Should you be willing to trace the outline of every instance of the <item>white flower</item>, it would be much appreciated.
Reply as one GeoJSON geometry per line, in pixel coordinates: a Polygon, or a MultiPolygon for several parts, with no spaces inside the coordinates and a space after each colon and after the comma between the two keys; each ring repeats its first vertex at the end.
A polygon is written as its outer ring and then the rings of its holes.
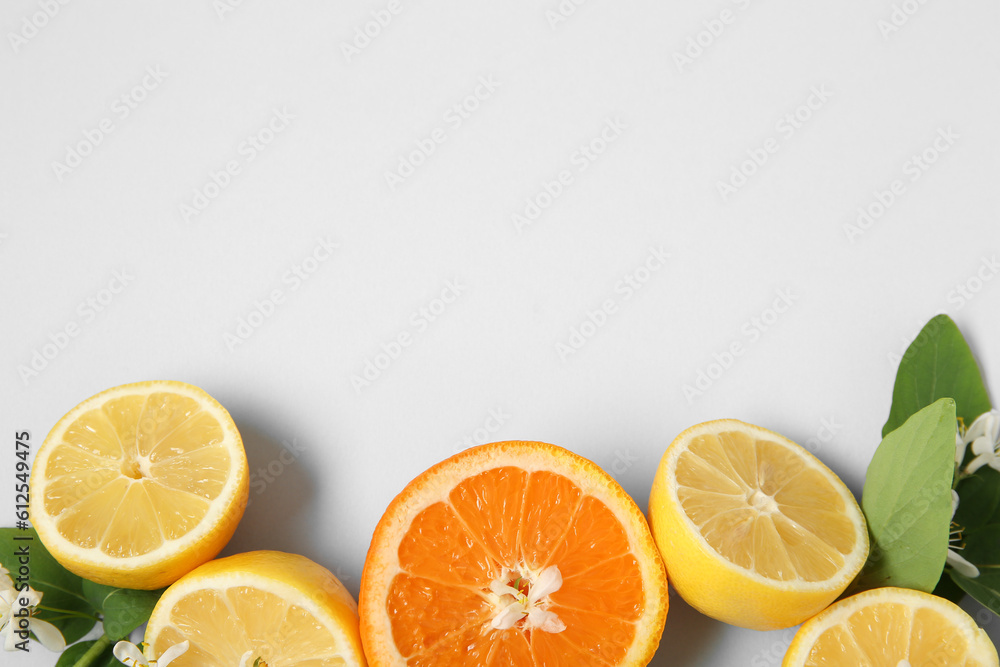
{"type": "MultiPolygon", "coordinates": [[[[59,652],[65,648],[65,641],[59,630],[49,622],[34,617],[35,609],[40,602],[43,595],[29,586],[19,591],[12,585],[8,588],[0,586],[0,634],[4,641],[4,650],[10,651],[17,650],[18,643],[27,639],[29,632],[34,634],[38,641],[49,650],[59,652]]],[[[4,577],[8,578],[4,569],[4,577]]]]}
{"type": "MultiPolygon", "coordinates": [[[[978,577],[980,573],[977,567],[958,554],[956,549],[962,549],[957,544],[961,539],[961,530],[957,529],[950,532],[949,539],[949,545],[955,540],[956,544],[955,548],[949,548],[947,552],[946,564],[949,565],[958,572],[963,575],[970,578],[974,578],[978,577]]],[[[952,504],[953,508],[952,515],[952,521],[959,505],[959,497],[956,491],[952,490],[952,504]]]]}
{"type": "Polygon", "coordinates": [[[977,417],[970,427],[966,431],[960,428],[956,437],[956,459],[960,464],[965,455],[965,448],[971,445],[971,450],[975,456],[969,463],[965,470],[965,474],[972,474],[986,464],[1000,472],[1000,457],[997,450],[1000,446],[1000,412],[992,410],[977,417]]]}
{"type": "Polygon", "coordinates": [[[149,647],[141,643],[139,647],[127,641],[118,641],[113,650],[114,657],[124,664],[133,667],[164,667],[189,649],[190,642],[186,640],[182,643],[169,647],[158,659],[153,657],[149,647]]]}
{"type": "Polygon", "coordinates": [[[0,591],[5,591],[14,589],[14,585],[13,581],[9,575],[9,571],[0,563],[0,591]]]}
{"type": "Polygon", "coordinates": [[[509,629],[526,617],[526,627],[553,633],[561,632],[567,628],[554,612],[547,611],[548,602],[547,597],[561,588],[563,582],[561,574],[557,566],[551,566],[542,570],[533,581],[528,580],[528,590],[527,594],[506,582],[510,580],[510,571],[504,570],[500,579],[491,582],[491,591],[498,596],[498,605],[504,605],[492,620],[491,626],[496,629],[504,630],[509,629]]]}

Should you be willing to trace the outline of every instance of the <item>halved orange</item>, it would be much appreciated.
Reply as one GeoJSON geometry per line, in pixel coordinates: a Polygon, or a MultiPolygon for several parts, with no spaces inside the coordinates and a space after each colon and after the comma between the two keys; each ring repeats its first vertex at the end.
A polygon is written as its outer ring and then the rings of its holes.
{"type": "Polygon", "coordinates": [[[123,588],[154,589],[167,585],[214,556],[227,544],[244,512],[249,490],[248,466],[240,435],[228,412],[202,389],[182,382],[152,381],[118,386],[91,397],[72,409],[57,423],[39,449],[31,473],[30,518],[47,549],[67,569],[94,582],[123,588]]]}
{"type": "Polygon", "coordinates": [[[642,512],[618,484],[594,463],[555,445],[521,441],[494,443],[466,450],[419,475],[393,500],[376,528],[363,573],[360,596],[362,639],[370,665],[419,667],[562,666],[628,666],[649,664],[661,635],[668,607],[665,571],[642,512]]]}

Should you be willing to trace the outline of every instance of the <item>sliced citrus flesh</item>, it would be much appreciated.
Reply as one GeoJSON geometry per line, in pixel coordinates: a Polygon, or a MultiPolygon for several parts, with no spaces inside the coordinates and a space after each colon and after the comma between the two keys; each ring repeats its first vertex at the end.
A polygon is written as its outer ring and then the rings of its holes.
{"type": "Polygon", "coordinates": [[[190,641],[187,651],[170,663],[174,667],[221,667],[252,666],[259,658],[270,667],[354,667],[366,665],[360,639],[356,602],[338,579],[327,569],[303,556],[275,551],[254,551],[214,560],[200,566],[170,586],[156,604],[146,628],[145,639],[153,655],[159,656],[172,646],[190,641]]]}
{"type": "Polygon", "coordinates": [[[888,587],[873,589],[839,601],[802,625],[796,634],[784,658],[783,667],[913,667],[928,665],[948,665],[952,667],[998,667],[997,651],[987,635],[966,612],[948,600],[916,590],[888,587]]]}
{"type": "Polygon", "coordinates": [[[663,629],[668,604],[665,571],[642,513],[620,486],[595,464],[562,448],[538,442],[500,442],[469,449],[437,465],[417,477],[392,501],[376,528],[363,573],[360,598],[363,643],[372,666],[439,667],[645,665],[651,660],[663,629]]]}
{"type": "Polygon", "coordinates": [[[202,389],[181,382],[155,381],[118,386],[90,398],[75,407],[58,422],[39,449],[31,473],[30,517],[45,546],[65,568],[93,582],[138,590],[165,587],[196,566],[214,557],[230,539],[243,513],[248,497],[248,468],[241,437],[227,411],[202,389]]]}
{"type": "Polygon", "coordinates": [[[794,626],[822,610],[840,595],[864,565],[869,549],[867,527],[854,496],[842,481],[813,455],[787,438],[762,428],[732,419],[702,423],[682,432],[667,448],[654,479],[649,508],[651,527],[673,586],[690,605],[713,618],[742,627],[764,630],[794,626]]]}

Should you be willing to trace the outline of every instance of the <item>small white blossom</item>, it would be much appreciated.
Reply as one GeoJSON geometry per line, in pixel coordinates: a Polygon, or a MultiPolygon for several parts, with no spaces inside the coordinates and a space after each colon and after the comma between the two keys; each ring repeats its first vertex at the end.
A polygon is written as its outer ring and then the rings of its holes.
{"type": "Polygon", "coordinates": [[[157,659],[153,656],[148,646],[142,643],[138,646],[127,641],[118,641],[113,650],[114,657],[124,664],[133,667],[164,667],[188,650],[190,643],[186,639],[185,641],[170,647],[157,659]]]}
{"type": "Polygon", "coordinates": [[[546,609],[548,602],[546,598],[560,589],[563,582],[561,574],[557,566],[551,566],[542,570],[529,585],[527,595],[505,582],[509,581],[511,575],[507,570],[503,571],[500,579],[491,582],[491,591],[498,596],[501,604],[507,603],[492,620],[491,625],[494,629],[505,630],[513,627],[520,621],[526,617],[526,627],[535,628],[552,633],[562,632],[566,627],[556,614],[546,609]]]}
{"type": "Polygon", "coordinates": [[[0,591],[5,591],[14,589],[14,585],[13,581],[9,575],[9,571],[0,563],[0,591]]]}
{"type": "MultiPolygon", "coordinates": [[[[978,577],[980,573],[977,567],[958,554],[957,550],[963,547],[956,546],[948,549],[946,563],[958,572],[963,575],[970,578],[974,578],[978,577]]],[[[956,491],[952,490],[952,504],[953,508],[952,515],[952,521],[959,505],[959,497],[956,491]]],[[[957,533],[955,537],[956,541],[960,540],[960,531],[953,531],[953,534],[957,533]]],[[[950,534],[949,543],[951,545],[952,539],[950,534]]]]}
{"type": "Polygon", "coordinates": [[[965,468],[964,474],[972,474],[987,464],[1000,472],[1000,457],[997,452],[1000,447],[1000,412],[992,410],[977,417],[968,429],[959,428],[956,438],[956,459],[960,465],[965,456],[966,448],[970,446],[974,457],[965,468]]]}
{"type": "Polygon", "coordinates": [[[36,609],[43,595],[29,586],[22,590],[17,590],[4,569],[0,583],[0,634],[3,638],[4,650],[10,651],[17,650],[17,644],[27,638],[26,632],[33,633],[38,641],[49,650],[59,652],[65,648],[65,641],[59,630],[52,624],[34,616],[36,609]],[[9,587],[3,584],[10,582],[9,587]]]}

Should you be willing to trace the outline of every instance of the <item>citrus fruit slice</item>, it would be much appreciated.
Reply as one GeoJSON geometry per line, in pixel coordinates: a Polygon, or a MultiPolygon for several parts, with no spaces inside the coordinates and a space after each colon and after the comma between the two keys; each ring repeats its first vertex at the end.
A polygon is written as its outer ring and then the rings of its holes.
{"type": "Polygon", "coordinates": [[[270,667],[354,667],[366,665],[361,644],[356,603],[338,579],[325,568],[303,556],[273,551],[255,551],[210,561],[193,570],[169,587],[154,607],[145,632],[145,639],[153,655],[160,656],[172,646],[189,641],[189,648],[171,663],[171,667],[251,667],[259,658],[270,667]]]}
{"type": "Polygon", "coordinates": [[[686,602],[705,614],[731,624],[761,630],[791,627],[814,615],[833,602],[859,572],[867,557],[869,545],[866,522],[852,494],[838,477],[804,448],[771,431],[735,420],[718,420],[697,425],[678,435],[665,452],[654,479],[649,509],[652,531],[665,562],[670,581],[686,602]]]}
{"type": "Polygon", "coordinates": [[[360,597],[362,635],[366,653],[372,666],[445,667],[627,665],[646,665],[652,657],[664,626],[668,603],[664,569],[641,511],[617,483],[595,464],[562,448],[538,442],[499,442],[466,450],[419,475],[393,500],[377,526],[363,572],[360,597]]]}
{"type": "Polygon", "coordinates": [[[803,624],[796,634],[784,658],[783,667],[855,667],[859,665],[874,667],[914,667],[926,665],[948,665],[956,667],[998,667],[997,651],[987,635],[964,610],[947,600],[921,591],[888,587],[870,590],[839,601],[803,624]]]}
{"type": "Polygon", "coordinates": [[[202,389],[180,382],[154,381],[119,386],[93,396],[71,410],[55,425],[38,451],[31,474],[30,517],[44,545],[65,568],[89,580],[116,587],[151,589],[163,587],[217,554],[230,539],[244,511],[248,495],[248,468],[241,438],[228,412],[202,389]]]}

